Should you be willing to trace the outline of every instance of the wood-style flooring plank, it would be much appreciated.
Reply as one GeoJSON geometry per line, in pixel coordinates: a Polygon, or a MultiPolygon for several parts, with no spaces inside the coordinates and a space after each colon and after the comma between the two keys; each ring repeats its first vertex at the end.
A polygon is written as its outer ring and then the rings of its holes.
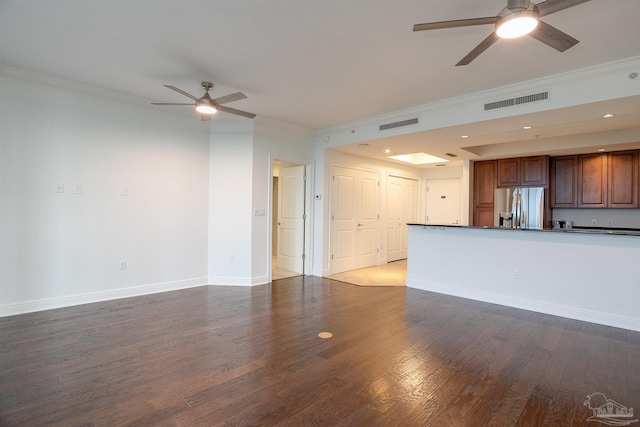
{"type": "Polygon", "coordinates": [[[302,276],[255,287],[203,287],[0,318],[0,426],[337,426],[341,425],[398,426],[587,426],[590,411],[582,404],[589,393],[600,392],[630,408],[640,400],[640,333],[402,287],[362,287],[316,277],[302,276]],[[319,331],[333,332],[333,337],[325,340],[318,337],[319,331]]]}

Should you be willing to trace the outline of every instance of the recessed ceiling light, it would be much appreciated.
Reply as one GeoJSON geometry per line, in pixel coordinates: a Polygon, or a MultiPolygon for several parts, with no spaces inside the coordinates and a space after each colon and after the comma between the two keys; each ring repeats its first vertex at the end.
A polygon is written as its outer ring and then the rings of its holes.
{"type": "Polygon", "coordinates": [[[532,126],[523,126],[523,129],[526,130],[532,129],[532,126]]]}
{"type": "Polygon", "coordinates": [[[599,152],[603,152],[606,150],[603,148],[598,149],[599,152]]]}
{"type": "Polygon", "coordinates": [[[608,113],[604,115],[603,114],[603,118],[609,118],[614,117],[614,114],[608,113]]]}
{"type": "Polygon", "coordinates": [[[390,149],[386,149],[385,148],[384,153],[391,153],[391,150],[390,149]]]}
{"type": "Polygon", "coordinates": [[[468,136],[470,135],[462,135],[461,138],[465,138],[465,139],[470,137],[468,136]]]}

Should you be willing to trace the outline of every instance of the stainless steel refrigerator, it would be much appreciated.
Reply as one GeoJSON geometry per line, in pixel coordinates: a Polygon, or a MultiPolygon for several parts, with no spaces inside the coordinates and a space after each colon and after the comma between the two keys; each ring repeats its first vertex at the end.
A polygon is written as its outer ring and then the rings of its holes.
{"type": "Polygon", "coordinates": [[[544,188],[540,187],[518,187],[514,188],[504,188],[495,190],[494,210],[494,225],[497,227],[510,228],[518,228],[543,229],[544,225],[544,188]]]}

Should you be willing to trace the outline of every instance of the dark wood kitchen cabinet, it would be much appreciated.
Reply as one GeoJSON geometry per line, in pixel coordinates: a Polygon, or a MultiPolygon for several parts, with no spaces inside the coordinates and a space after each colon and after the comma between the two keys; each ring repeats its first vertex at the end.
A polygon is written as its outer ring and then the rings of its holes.
{"type": "Polygon", "coordinates": [[[521,179],[520,172],[520,166],[521,162],[519,158],[512,158],[508,159],[497,159],[497,187],[511,187],[520,186],[521,179]]]}
{"type": "Polygon", "coordinates": [[[480,226],[494,226],[493,216],[494,200],[494,193],[497,186],[497,163],[494,159],[490,161],[482,161],[474,162],[473,207],[474,205],[473,225],[480,226]]]}
{"type": "Polygon", "coordinates": [[[636,150],[628,151],[612,152],[607,155],[607,206],[613,208],[639,208],[639,190],[638,185],[639,163],[639,152],[636,150]]]}
{"type": "Polygon", "coordinates": [[[607,154],[598,153],[600,154],[587,154],[578,156],[578,168],[577,172],[578,184],[578,208],[600,208],[607,207],[608,192],[607,183],[607,154]]]}
{"type": "Polygon", "coordinates": [[[577,207],[577,167],[578,159],[575,154],[570,156],[565,156],[555,157],[551,159],[550,198],[550,203],[552,208],[573,208],[577,207]]]}
{"type": "Polygon", "coordinates": [[[543,187],[547,185],[549,173],[549,157],[545,155],[541,156],[525,157],[520,159],[520,184],[523,186],[532,186],[543,187]]]}
{"type": "Polygon", "coordinates": [[[524,186],[522,187],[544,187],[548,184],[549,166],[549,156],[537,156],[517,158],[501,159],[497,160],[497,188],[524,186]]]}

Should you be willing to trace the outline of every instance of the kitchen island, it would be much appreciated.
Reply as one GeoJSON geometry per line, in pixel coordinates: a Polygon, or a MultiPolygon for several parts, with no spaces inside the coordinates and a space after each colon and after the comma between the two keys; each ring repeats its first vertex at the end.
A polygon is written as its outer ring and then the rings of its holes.
{"type": "Polygon", "coordinates": [[[409,224],[407,275],[407,286],[414,288],[613,326],[640,331],[640,233],[629,230],[618,232],[614,230],[543,230],[409,224]]]}

